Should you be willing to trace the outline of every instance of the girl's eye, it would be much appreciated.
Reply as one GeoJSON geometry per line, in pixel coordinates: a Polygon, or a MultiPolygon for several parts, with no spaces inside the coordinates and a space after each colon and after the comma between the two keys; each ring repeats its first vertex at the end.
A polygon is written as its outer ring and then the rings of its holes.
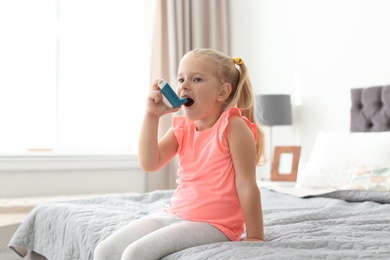
{"type": "Polygon", "coordinates": [[[185,81],[182,79],[178,79],[178,83],[183,83],[185,81]]]}
{"type": "Polygon", "coordinates": [[[201,80],[202,79],[197,77],[192,80],[195,82],[200,82],[201,80]]]}

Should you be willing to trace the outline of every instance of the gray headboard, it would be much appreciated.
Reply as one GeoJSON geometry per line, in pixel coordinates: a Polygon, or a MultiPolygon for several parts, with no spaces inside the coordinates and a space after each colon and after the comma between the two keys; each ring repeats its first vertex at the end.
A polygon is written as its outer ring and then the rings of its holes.
{"type": "Polygon", "coordinates": [[[352,101],[351,114],[351,132],[373,132],[390,131],[390,85],[385,86],[380,86],[365,88],[359,88],[351,89],[351,97],[352,101]]]}

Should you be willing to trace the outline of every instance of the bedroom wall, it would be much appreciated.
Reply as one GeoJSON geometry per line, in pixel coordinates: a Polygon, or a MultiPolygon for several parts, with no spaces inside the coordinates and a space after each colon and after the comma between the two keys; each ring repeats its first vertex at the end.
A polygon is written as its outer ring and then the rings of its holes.
{"type": "MultiPolygon", "coordinates": [[[[273,145],[302,145],[300,171],[308,159],[317,132],[321,130],[341,132],[348,132],[350,125],[350,88],[390,84],[390,33],[390,1],[386,0],[278,0],[231,0],[232,55],[242,57],[249,68],[255,89],[255,94],[291,94],[293,98],[293,126],[273,127],[273,145]],[[296,99],[299,105],[294,105],[296,99]]],[[[269,177],[270,165],[259,169],[258,176],[264,178],[269,177]]],[[[265,127],[266,138],[269,139],[269,129],[265,127]]]]}

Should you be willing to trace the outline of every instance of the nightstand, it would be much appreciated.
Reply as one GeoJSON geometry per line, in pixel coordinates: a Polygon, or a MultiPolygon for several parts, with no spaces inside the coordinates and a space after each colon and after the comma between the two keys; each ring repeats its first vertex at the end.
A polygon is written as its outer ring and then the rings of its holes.
{"type": "Polygon", "coordinates": [[[280,181],[262,180],[258,180],[257,183],[259,187],[271,188],[290,187],[294,187],[296,184],[296,182],[288,181],[280,181]]]}
{"type": "Polygon", "coordinates": [[[263,180],[259,180],[258,179],[257,184],[259,188],[264,188],[277,191],[278,192],[290,194],[293,194],[296,189],[295,187],[296,183],[297,182],[287,181],[279,181],[263,180]]]}

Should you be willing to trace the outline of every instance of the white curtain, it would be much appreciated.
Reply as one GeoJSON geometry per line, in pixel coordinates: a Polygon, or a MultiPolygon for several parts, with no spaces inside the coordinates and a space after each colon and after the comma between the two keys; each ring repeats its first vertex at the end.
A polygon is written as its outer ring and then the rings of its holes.
{"type": "Polygon", "coordinates": [[[144,39],[151,36],[144,27],[144,0],[64,0],[60,1],[46,0],[33,1],[27,0],[0,1],[0,156],[31,156],[95,154],[125,155],[137,152],[139,126],[142,118],[139,108],[144,106],[144,99],[139,98],[146,95],[147,89],[138,87],[148,85],[149,77],[144,63],[150,59],[144,59],[144,39]]]}
{"type": "MultiPolygon", "coordinates": [[[[163,78],[170,82],[173,87],[176,85],[176,76],[179,62],[182,56],[187,52],[196,48],[211,48],[219,50],[230,55],[229,22],[229,0],[155,0],[154,28],[151,63],[151,82],[158,78],[163,78]]],[[[176,176],[176,159],[157,173],[148,175],[148,190],[174,188],[176,176]]],[[[167,115],[160,119],[160,126],[159,133],[160,137],[171,127],[172,115],[167,115]]]]}

